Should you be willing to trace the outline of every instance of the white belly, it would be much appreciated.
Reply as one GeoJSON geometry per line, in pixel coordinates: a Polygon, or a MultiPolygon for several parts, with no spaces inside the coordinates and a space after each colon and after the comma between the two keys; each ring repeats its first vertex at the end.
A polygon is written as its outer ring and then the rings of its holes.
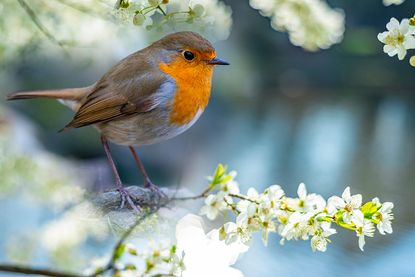
{"type": "Polygon", "coordinates": [[[97,129],[108,139],[116,144],[127,145],[145,145],[157,143],[170,139],[182,133],[192,126],[199,118],[204,111],[200,109],[192,120],[188,123],[181,125],[171,124],[169,116],[168,117],[169,112],[157,110],[148,113],[138,114],[126,119],[116,120],[96,125],[97,129]]]}

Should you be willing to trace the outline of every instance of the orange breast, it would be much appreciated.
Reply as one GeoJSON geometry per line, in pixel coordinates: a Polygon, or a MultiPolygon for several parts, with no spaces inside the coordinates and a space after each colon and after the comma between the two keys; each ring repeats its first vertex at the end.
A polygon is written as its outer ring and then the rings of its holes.
{"type": "Polygon", "coordinates": [[[176,81],[177,90],[172,105],[172,112],[170,116],[170,122],[174,124],[181,125],[189,123],[195,116],[199,110],[204,110],[208,103],[211,90],[211,83],[213,68],[214,67],[203,63],[192,65],[179,58],[168,64],[164,63],[159,64],[160,70],[172,77],[176,81]]]}

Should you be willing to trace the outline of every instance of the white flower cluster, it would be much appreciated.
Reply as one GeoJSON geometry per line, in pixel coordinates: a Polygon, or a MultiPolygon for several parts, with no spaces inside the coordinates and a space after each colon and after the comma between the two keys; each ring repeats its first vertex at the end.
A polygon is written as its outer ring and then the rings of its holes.
{"type": "Polygon", "coordinates": [[[362,198],[361,194],[351,195],[349,186],[345,189],[341,197],[333,196],[326,202],[322,196],[314,193],[308,194],[304,183],[300,184],[297,191],[298,197],[294,198],[287,197],[281,187],[277,185],[270,186],[262,193],[258,193],[254,188],[250,188],[246,195],[239,194],[239,188],[237,183],[234,179],[236,173],[227,174],[225,166],[219,165],[209,185],[209,190],[215,190],[214,194],[209,194],[205,200],[205,205],[200,212],[213,221],[220,213],[231,211],[237,216],[235,222],[227,222],[219,229],[220,237],[227,243],[241,242],[245,243],[249,242],[253,233],[260,231],[265,245],[268,241],[268,233],[273,232],[277,233],[282,237],[281,244],[288,240],[307,240],[311,238],[311,249],[326,252],[327,245],[330,241],[329,237],[337,232],[330,226],[334,224],[355,231],[359,239],[359,247],[363,251],[366,236],[373,237],[376,226],[381,234],[392,233],[391,222],[393,218],[392,209],[394,204],[390,202],[381,203],[377,198],[362,205],[362,198]]]}
{"type": "Polygon", "coordinates": [[[383,0],[383,4],[386,6],[394,5],[398,5],[402,4],[405,0],[383,0]]]}
{"type": "Polygon", "coordinates": [[[103,276],[136,277],[165,276],[181,276],[175,274],[180,272],[184,269],[183,260],[183,254],[178,254],[176,245],[152,244],[147,251],[139,251],[135,245],[131,243],[121,243],[114,251],[110,261],[110,257],[104,257],[97,259],[91,261],[91,266],[84,271],[84,275],[103,276]],[[108,271],[108,264],[112,263],[112,270],[113,274],[110,275],[108,271]]]}
{"type": "Polygon", "coordinates": [[[229,35],[232,24],[231,9],[222,2],[217,0],[125,0],[118,0],[114,15],[123,21],[131,22],[135,25],[144,27],[148,30],[156,30],[164,33],[168,33],[180,30],[181,32],[186,30],[199,32],[211,39],[216,39],[221,40],[226,39],[229,35]]]}
{"type": "Polygon", "coordinates": [[[415,18],[409,19],[405,18],[400,22],[395,18],[391,18],[389,23],[386,25],[387,31],[378,34],[378,40],[385,44],[382,50],[386,53],[391,57],[397,55],[399,60],[403,60],[407,54],[407,50],[411,49],[415,49],[415,18]]]}
{"type": "Polygon", "coordinates": [[[309,51],[315,51],[321,49],[326,49],[342,40],[345,27],[345,16],[342,10],[332,8],[323,0],[250,0],[250,5],[254,8],[259,10],[261,14],[271,18],[271,24],[273,28],[279,31],[284,31],[288,32],[290,40],[295,46],[300,46],[309,51]]]}
{"type": "MultiPolygon", "coordinates": [[[[172,244],[166,241],[160,243],[150,242],[149,247],[141,246],[145,249],[139,250],[133,243],[124,243],[118,246],[113,253],[112,262],[114,265],[114,276],[131,277],[169,276],[192,277],[196,276],[201,277],[221,276],[234,277],[242,277],[243,273],[232,267],[240,255],[249,249],[247,246],[241,243],[227,244],[219,239],[219,229],[214,229],[207,233],[204,230],[202,218],[193,214],[188,214],[179,220],[176,226],[176,243],[172,244]]],[[[92,266],[84,272],[88,275],[107,276],[109,272],[105,272],[110,260],[101,258],[92,263],[92,266]]]]}

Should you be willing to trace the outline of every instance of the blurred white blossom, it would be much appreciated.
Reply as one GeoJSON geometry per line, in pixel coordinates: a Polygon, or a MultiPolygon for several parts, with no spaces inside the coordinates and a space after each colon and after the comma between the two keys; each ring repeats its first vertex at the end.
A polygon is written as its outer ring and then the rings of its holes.
{"type": "Polygon", "coordinates": [[[158,1],[136,0],[130,0],[129,5],[124,7],[118,6],[114,13],[115,18],[123,22],[127,23],[131,22],[148,30],[152,30],[157,31],[163,34],[179,31],[196,31],[213,40],[221,40],[225,39],[229,36],[232,24],[231,9],[221,1],[217,0],[180,0],[158,1]]]}
{"type": "Polygon", "coordinates": [[[288,32],[290,40],[295,46],[300,46],[309,51],[315,51],[321,49],[326,49],[342,40],[345,27],[345,19],[344,12],[339,9],[334,9],[329,6],[325,0],[250,0],[250,5],[254,8],[259,10],[261,14],[271,18],[271,24],[274,29],[281,31],[288,32]]]}
{"type": "MultiPolygon", "coordinates": [[[[21,53],[19,52],[31,47],[38,51],[50,52],[51,48],[62,52],[67,51],[81,53],[81,48],[88,47],[96,47],[95,51],[88,51],[89,55],[93,52],[101,52],[107,50],[111,43],[101,43],[109,37],[116,38],[120,38],[120,28],[111,19],[110,13],[113,9],[114,1],[110,0],[97,1],[95,0],[69,0],[61,3],[60,1],[26,1],[30,8],[34,11],[38,21],[43,26],[43,30],[47,32],[53,39],[47,37],[36,25],[17,0],[4,0],[0,2],[0,12],[3,11],[0,20],[0,32],[2,35],[0,42],[0,59],[4,62],[11,60],[21,53]],[[80,13],[77,9],[85,12],[80,13]]],[[[143,36],[136,32],[135,40],[143,36]]],[[[123,40],[131,40],[130,36],[123,36],[123,40]]]]}
{"type": "Polygon", "coordinates": [[[415,30],[414,26],[410,25],[410,19],[404,19],[400,22],[395,18],[391,18],[390,22],[386,25],[387,31],[378,34],[378,40],[385,44],[383,50],[386,53],[391,57],[397,55],[399,60],[403,60],[407,54],[407,50],[411,49],[415,49],[415,30]]]}
{"type": "Polygon", "coordinates": [[[402,4],[405,0],[383,0],[383,4],[386,6],[394,5],[398,5],[402,4]]]}
{"type": "Polygon", "coordinates": [[[62,249],[71,249],[80,245],[89,237],[97,239],[102,239],[106,237],[108,229],[107,228],[107,222],[100,218],[86,218],[86,216],[96,209],[92,205],[85,201],[84,203],[74,207],[66,212],[57,219],[49,222],[44,226],[40,232],[39,237],[42,245],[48,250],[52,252],[62,249]]]}
{"type": "Polygon", "coordinates": [[[185,253],[184,261],[185,269],[180,276],[187,277],[192,277],[196,276],[205,277],[218,276],[241,277],[243,276],[242,272],[231,267],[237,260],[240,255],[248,250],[247,246],[239,242],[234,242],[227,244],[219,239],[219,230],[215,229],[206,234],[203,227],[203,218],[192,214],[188,214],[179,221],[176,228],[177,249],[185,253]]]}

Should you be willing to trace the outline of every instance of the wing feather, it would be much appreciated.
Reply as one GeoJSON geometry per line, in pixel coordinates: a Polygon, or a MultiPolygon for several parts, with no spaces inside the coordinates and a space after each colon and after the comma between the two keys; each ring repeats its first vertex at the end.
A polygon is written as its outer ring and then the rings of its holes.
{"type": "Polygon", "coordinates": [[[131,116],[138,113],[148,112],[155,108],[159,105],[160,98],[155,96],[155,92],[159,89],[166,80],[165,76],[158,70],[153,70],[149,63],[143,61],[142,53],[137,52],[122,61],[114,67],[98,81],[91,93],[87,96],[84,102],[80,107],[71,122],[66,125],[64,129],[81,127],[93,124],[107,122],[111,120],[118,119],[131,116]]]}

